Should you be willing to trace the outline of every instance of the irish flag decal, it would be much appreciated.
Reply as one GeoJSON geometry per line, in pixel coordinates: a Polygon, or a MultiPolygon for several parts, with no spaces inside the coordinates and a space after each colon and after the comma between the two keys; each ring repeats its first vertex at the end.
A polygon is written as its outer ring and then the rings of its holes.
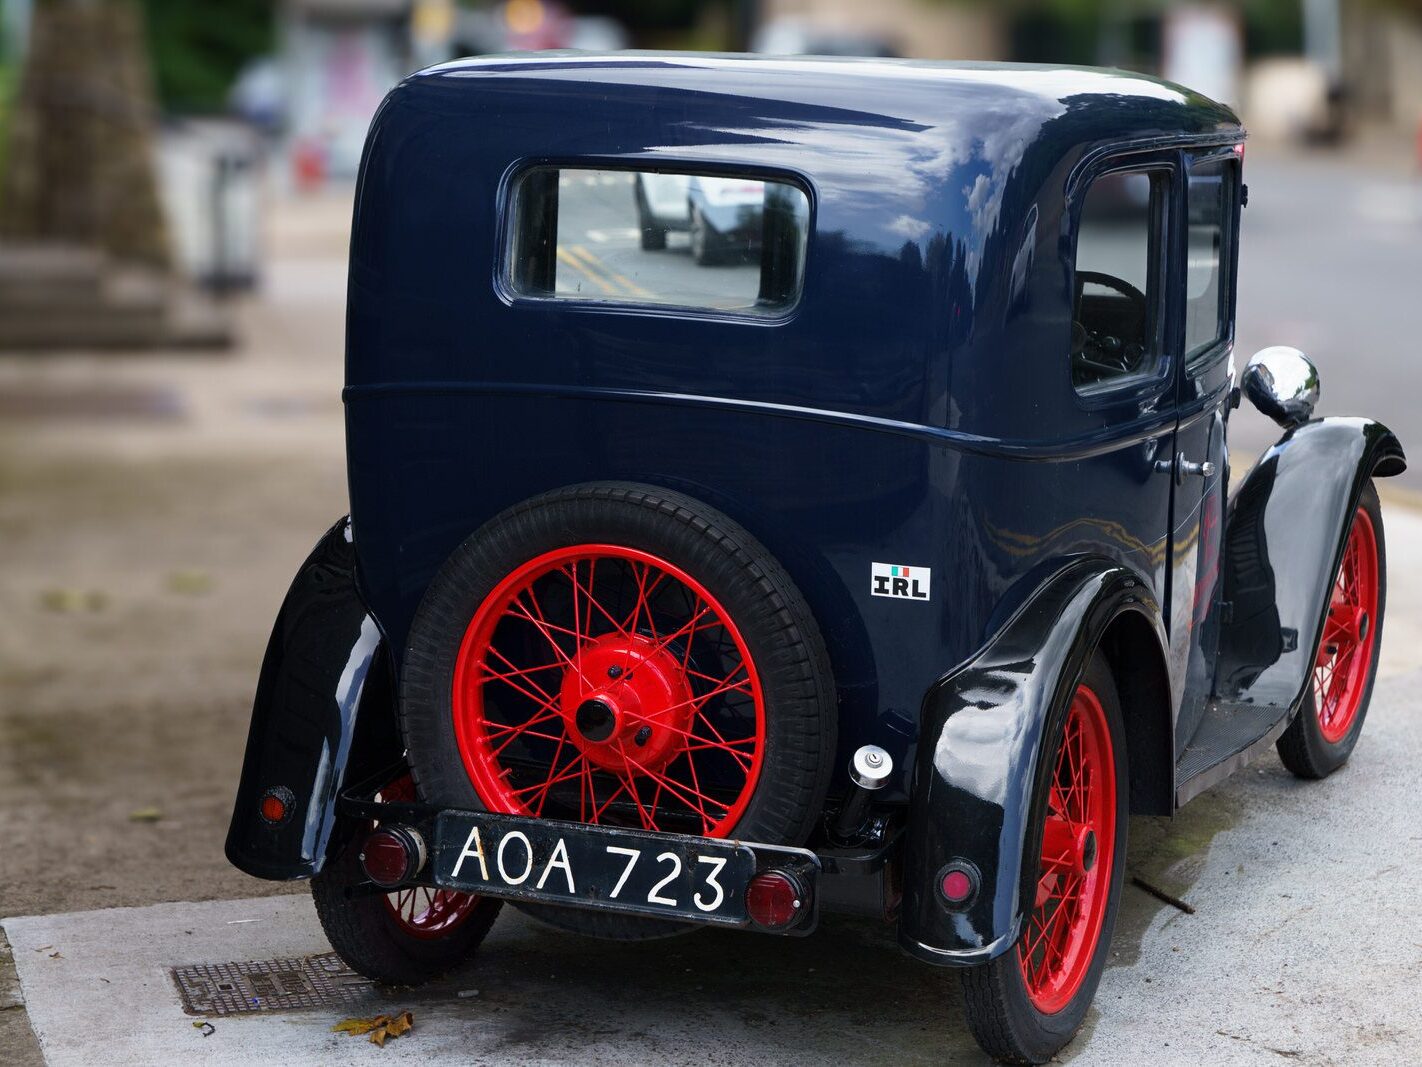
{"type": "Polygon", "coordinates": [[[931,582],[931,569],[927,567],[873,562],[871,566],[871,595],[876,596],[925,601],[930,600],[931,582]]]}

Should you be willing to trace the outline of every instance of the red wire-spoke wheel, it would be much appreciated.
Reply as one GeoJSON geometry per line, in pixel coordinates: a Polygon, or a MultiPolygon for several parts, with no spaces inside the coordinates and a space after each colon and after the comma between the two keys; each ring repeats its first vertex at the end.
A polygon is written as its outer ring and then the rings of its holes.
{"type": "MultiPolygon", "coordinates": [[[[423,798],[434,804],[653,832],[736,838],[799,846],[814,829],[824,809],[836,740],[837,692],[824,643],[809,606],[781,564],[744,527],[699,500],[658,486],[597,481],[554,490],[521,502],[487,522],[454,550],[432,577],[412,621],[401,668],[399,708],[408,759],[423,798]]],[[[684,933],[685,924],[611,914],[603,910],[521,902],[517,906],[550,924],[594,936],[630,940],[684,933]]]]}
{"type": "MultiPolygon", "coordinates": [[[[410,936],[421,939],[436,939],[448,935],[474,914],[481,900],[477,895],[419,886],[405,888],[385,895],[382,899],[392,919],[410,936]]],[[[408,773],[382,789],[374,799],[385,802],[412,802],[417,798],[413,783],[408,773]]]]}
{"type": "Polygon", "coordinates": [[[1373,631],[1378,619],[1379,586],[1378,543],[1372,520],[1366,509],[1360,506],[1355,515],[1331,598],[1314,670],[1313,685],[1315,705],[1322,737],[1330,743],[1338,743],[1350,732],[1363,701],[1374,651],[1373,631]]]}
{"type": "Polygon", "coordinates": [[[765,745],[765,699],[746,641],[719,600],[685,570],[649,552],[614,544],[580,544],[543,553],[516,568],[485,598],[469,625],[456,660],[452,702],[456,737],[467,772],[485,806],[504,813],[725,837],[747,808],[759,778],[765,745]]]}
{"type": "Polygon", "coordinates": [[[1091,965],[1100,937],[1112,882],[1117,813],[1116,774],[1110,726],[1099,696],[1083,683],[1072,699],[1051,779],[1034,905],[1016,951],[1027,993],[1034,1006],[1045,1015],[1061,1011],[1077,994],[1091,965]]]}
{"type": "Polygon", "coordinates": [[[1049,731],[1042,739],[1043,779],[1034,786],[1034,831],[1026,839],[1041,844],[1023,859],[1022,922],[1014,948],[987,963],[964,969],[962,976],[966,1019],[980,1045],[996,1058],[1010,1062],[1041,1063],[1052,1059],[1077,1033],[1087,1013],[1105,965],[1122,888],[1127,832],[1127,755],[1121,705],[1110,663],[1101,652],[1093,653],[1064,707],[1054,707],[1049,731]]]}
{"type": "Polygon", "coordinates": [[[1296,776],[1313,779],[1325,777],[1347,761],[1360,736],[1378,665],[1378,653],[1386,608],[1386,553],[1382,516],[1376,491],[1370,481],[1365,487],[1347,529],[1339,566],[1329,589],[1318,646],[1301,709],[1278,740],[1277,747],[1282,762],[1296,776]]]}

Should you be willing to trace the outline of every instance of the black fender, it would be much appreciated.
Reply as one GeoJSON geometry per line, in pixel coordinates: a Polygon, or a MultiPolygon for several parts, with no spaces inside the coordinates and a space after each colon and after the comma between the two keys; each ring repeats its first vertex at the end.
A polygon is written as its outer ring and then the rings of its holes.
{"type": "Polygon", "coordinates": [[[307,878],[319,872],[334,841],[337,797],[348,782],[359,781],[397,759],[402,751],[394,716],[392,672],[383,637],[357,588],[354,544],[349,519],[343,517],[323,537],[295,575],[275,622],[259,677],[240,781],[225,848],[229,861],[249,875],[276,880],[307,878]],[[262,800],[272,793],[285,805],[285,816],[273,823],[262,814],[262,800]]]}
{"type": "Polygon", "coordinates": [[[1399,440],[1382,424],[1363,418],[1324,418],[1290,429],[1255,465],[1232,496],[1227,511],[1223,568],[1223,620],[1215,672],[1215,694],[1228,700],[1297,710],[1303,699],[1321,639],[1334,575],[1341,563],[1351,519],[1369,477],[1396,475],[1407,467],[1399,440]]]}
{"type": "Polygon", "coordinates": [[[930,689],[924,701],[904,855],[903,897],[898,934],[901,947],[917,958],[940,965],[979,965],[1007,951],[1015,942],[1027,912],[1035,870],[1023,858],[1040,853],[1040,832],[1031,815],[1052,771],[1042,753],[1104,632],[1122,612],[1144,614],[1164,649],[1161,609],[1135,572],[1101,557],[1071,560],[1036,587],[1031,596],[974,658],[945,676],[930,689]],[[979,886],[966,908],[951,911],[937,891],[945,866],[958,862],[978,872],[979,886]]]}

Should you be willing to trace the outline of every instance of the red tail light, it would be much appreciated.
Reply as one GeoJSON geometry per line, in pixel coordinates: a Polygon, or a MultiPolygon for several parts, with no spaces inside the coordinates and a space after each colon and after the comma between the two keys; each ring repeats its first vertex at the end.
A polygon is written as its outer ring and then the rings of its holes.
{"type": "Polygon", "coordinates": [[[756,875],[749,882],[746,891],[747,912],[754,923],[766,929],[780,929],[790,926],[801,916],[808,903],[805,891],[798,879],[788,872],[777,870],[769,870],[756,875]]]}
{"type": "Polygon", "coordinates": [[[367,838],[359,857],[365,874],[378,886],[385,888],[397,887],[415,875],[423,864],[424,856],[423,841],[416,832],[398,826],[378,829],[367,838]]]}

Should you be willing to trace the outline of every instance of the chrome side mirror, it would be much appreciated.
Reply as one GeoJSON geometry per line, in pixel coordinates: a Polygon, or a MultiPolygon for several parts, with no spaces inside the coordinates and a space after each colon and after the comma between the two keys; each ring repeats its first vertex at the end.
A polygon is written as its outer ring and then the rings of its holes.
{"type": "Polygon", "coordinates": [[[1310,420],[1320,395],[1320,380],[1315,366],[1300,350],[1286,346],[1272,346],[1259,351],[1248,362],[1242,380],[1242,390],[1257,409],[1287,430],[1310,420]]]}

